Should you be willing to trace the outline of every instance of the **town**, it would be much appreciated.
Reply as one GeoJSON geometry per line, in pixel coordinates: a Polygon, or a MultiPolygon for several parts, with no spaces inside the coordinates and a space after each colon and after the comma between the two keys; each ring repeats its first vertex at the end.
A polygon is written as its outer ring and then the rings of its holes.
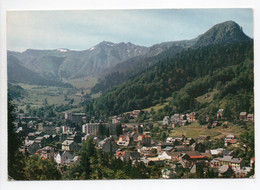
{"type": "MultiPolygon", "coordinates": [[[[42,159],[53,159],[62,176],[66,174],[65,166],[70,167],[79,164],[81,160],[80,152],[84,142],[91,138],[96,148],[109,155],[124,162],[130,162],[134,166],[141,163],[147,167],[155,165],[158,169],[157,178],[165,179],[201,177],[215,178],[219,177],[224,178],[235,178],[251,177],[254,173],[254,157],[248,158],[247,152],[249,148],[240,137],[228,132],[222,134],[223,138],[215,139],[208,135],[199,134],[195,137],[186,136],[182,134],[178,136],[168,135],[173,131],[193,125],[200,126],[198,119],[198,113],[194,112],[182,114],[175,114],[171,116],[165,116],[162,121],[155,121],[147,120],[141,123],[139,117],[144,114],[150,114],[140,110],[135,110],[110,118],[110,122],[104,122],[93,117],[89,117],[84,113],[79,113],[63,112],[63,118],[65,125],[57,126],[51,121],[44,120],[38,117],[33,117],[23,113],[17,113],[15,124],[15,130],[17,134],[23,138],[23,143],[19,150],[28,156],[36,156],[42,159]]],[[[224,110],[220,108],[216,114],[217,120],[203,126],[204,130],[221,129],[225,129],[229,128],[230,122],[223,115],[224,110]]],[[[253,127],[254,115],[246,112],[241,112],[239,116],[239,122],[245,125],[249,124],[253,127]]],[[[205,118],[208,122],[209,118],[205,118]]]]}

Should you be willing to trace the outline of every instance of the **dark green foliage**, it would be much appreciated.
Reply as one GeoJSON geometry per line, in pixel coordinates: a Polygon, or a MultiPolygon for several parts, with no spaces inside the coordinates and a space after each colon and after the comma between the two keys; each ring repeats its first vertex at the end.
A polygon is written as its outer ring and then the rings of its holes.
{"type": "Polygon", "coordinates": [[[121,124],[118,124],[116,127],[116,135],[119,137],[122,133],[122,128],[121,124]]]}
{"type": "Polygon", "coordinates": [[[102,91],[103,91],[112,87],[123,82],[128,78],[125,73],[114,72],[110,74],[109,74],[103,79],[99,79],[98,83],[94,86],[91,90],[92,93],[96,93],[102,91]]]}
{"type": "Polygon", "coordinates": [[[243,132],[240,136],[239,138],[242,142],[243,143],[246,145],[243,158],[244,158],[246,164],[249,165],[251,157],[255,157],[255,139],[254,126],[251,124],[250,123],[248,127],[248,131],[243,132]]]}
{"type": "Polygon", "coordinates": [[[176,105],[177,111],[192,110],[200,105],[196,103],[195,98],[207,92],[209,88],[213,89],[218,83],[218,87],[222,84],[226,83],[227,88],[222,88],[223,90],[219,96],[223,98],[222,94],[227,95],[224,91],[229,88],[228,93],[232,93],[233,86],[236,89],[241,87],[251,91],[253,84],[252,85],[253,73],[248,75],[248,72],[252,72],[252,41],[246,41],[248,42],[230,44],[225,46],[221,45],[211,45],[204,48],[192,49],[187,50],[175,55],[174,58],[170,58],[159,61],[158,63],[128,80],[120,85],[109,90],[99,98],[94,101],[92,106],[94,113],[101,115],[112,115],[136,109],[142,109],[158,103],[161,98],[165,98],[171,96],[173,92],[176,92],[173,105],[176,105]],[[232,83],[227,83],[227,81],[231,81],[232,83]],[[241,64],[244,66],[240,69],[241,64]],[[244,62],[247,58],[248,62],[244,62]],[[239,83],[235,81],[240,81],[239,83]]]}
{"type": "Polygon", "coordinates": [[[14,179],[23,179],[22,171],[23,165],[24,164],[20,158],[22,157],[18,150],[22,143],[21,140],[15,131],[14,132],[15,128],[14,123],[13,123],[15,119],[15,113],[14,115],[15,108],[13,103],[9,96],[8,99],[8,175],[14,179]]]}
{"type": "Polygon", "coordinates": [[[37,156],[33,156],[26,159],[26,164],[24,173],[26,180],[57,180],[61,179],[61,175],[56,166],[56,164],[53,159],[42,159],[37,156]]]}
{"type": "Polygon", "coordinates": [[[61,176],[58,170],[54,161],[55,160],[42,160],[42,159],[35,156],[31,157],[27,157],[18,150],[21,145],[21,140],[19,136],[14,132],[14,126],[13,122],[15,118],[14,111],[14,106],[10,98],[8,100],[8,173],[9,177],[15,180],[52,180],[50,179],[56,180],[61,178],[61,176]]]}
{"type": "Polygon", "coordinates": [[[66,179],[143,179],[148,178],[147,174],[146,174],[148,170],[142,163],[138,163],[134,165],[130,162],[123,162],[122,160],[114,158],[114,156],[109,155],[101,150],[96,148],[93,143],[93,139],[89,138],[86,143],[85,141],[80,152],[80,162],[78,165],[74,165],[68,168],[66,172],[66,176],[63,177],[66,179]]]}
{"type": "Polygon", "coordinates": [[[18,85],[14,85],[10,83],[8,83],[8,91],[10,98],[14,99],[19,98],[23,98],[24,95],[26,95],[26,91],[20,86],[18,85]]]}

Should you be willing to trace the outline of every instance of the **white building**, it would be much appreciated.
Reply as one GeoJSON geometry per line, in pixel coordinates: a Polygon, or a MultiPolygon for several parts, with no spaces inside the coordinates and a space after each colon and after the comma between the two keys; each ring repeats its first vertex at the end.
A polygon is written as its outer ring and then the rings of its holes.
{"type": "Polygon", "coordinates": [[[100,123],[87,123],[89,124],[84,124],[82,127],[82,132],[88,135],[92,135],[96,136],[98,134],[100,126],[100,123]]]}

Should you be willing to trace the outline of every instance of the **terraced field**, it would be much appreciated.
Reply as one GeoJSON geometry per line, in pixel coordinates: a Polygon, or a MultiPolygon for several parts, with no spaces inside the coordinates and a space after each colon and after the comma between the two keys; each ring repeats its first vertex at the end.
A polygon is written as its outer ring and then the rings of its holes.
{"type": "Polygon", "coordinates": [[[203,126],[198,123],[193,123],[191,124],[186,126],[178,127],[175,128],[171,131],[170,136],[175,137],[179,137],[182,135],[184,135],[188,137],[196,138],[201,135],[206,135],[211,137],[211,139],[215,139],[224,137],[229,134],[234,134],[232,135],[238,136],[243,132],[246,130],[241,126],[230,123],[228,124],[228,128],[224,128],[220,126],[210,129],[206,129],[205,126],[203,126]]]}

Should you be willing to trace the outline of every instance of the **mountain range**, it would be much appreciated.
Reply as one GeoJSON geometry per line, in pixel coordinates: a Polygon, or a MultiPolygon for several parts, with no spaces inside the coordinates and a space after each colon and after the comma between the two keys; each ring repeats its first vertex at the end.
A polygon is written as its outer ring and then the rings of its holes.
{"type": "Polygon", "coordinates": [[[81,51],[75,51],[63,48],[52,50],[39,50],[29,49],[23,52],[8,51],[8,80],[11,82],[22,82],[32,84],[62,86],[69,86],[62,81],[65,81],[73,79],[83,78],[91,76],[99,79],[98,84],[93,88],[93,92],[103,91],[122,82],[157,63],[157,62],[166,58],[171,58],[179,53],[189,49],[196,49],[215,44],[220,44],[224,45],[229,43],[240,42],[251,40],[248,36],[246,36],[239,25],[232,21],[229,21],[215,25],[203,34],[191,40],[187,40],[170,42],[166,42],[147,47],[135,45],[129,42],[127,43],[115,43],[104,41],[89,49],[81,51]],[[117,81],[107,83],[106,81],[112,81],[113,77],[117,77],[117,81]]]}

